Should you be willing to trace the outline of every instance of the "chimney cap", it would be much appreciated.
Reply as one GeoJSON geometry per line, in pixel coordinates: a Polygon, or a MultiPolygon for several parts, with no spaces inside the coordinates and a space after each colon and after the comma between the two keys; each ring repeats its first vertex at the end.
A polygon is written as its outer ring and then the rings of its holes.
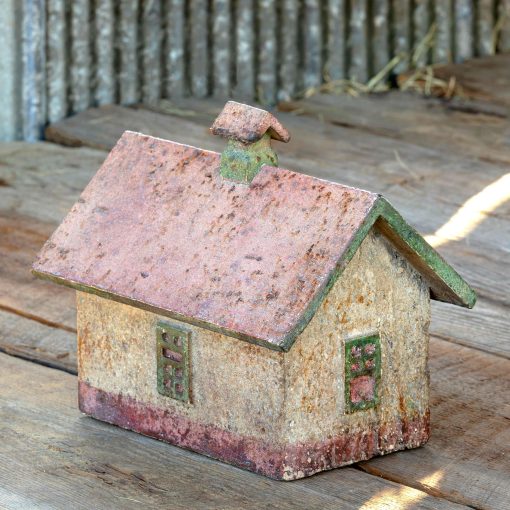
{"type": "Polygon", "coordinates": [[[270,113],[262,109],[233,101],[228,101],[210,129],[213,134],[222,136],[231,139],[245,143],[253,143],[260,140],[267,132],[271,138],[279,141],[286,142],[290,141],[290,135],[286,128],[270,113]]]}

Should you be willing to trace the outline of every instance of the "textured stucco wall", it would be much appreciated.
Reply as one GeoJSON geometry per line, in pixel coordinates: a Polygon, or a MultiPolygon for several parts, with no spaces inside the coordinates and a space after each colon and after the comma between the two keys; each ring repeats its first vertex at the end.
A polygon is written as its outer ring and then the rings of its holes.
{"type": "Polygon", "coordinates": [[[430,311],[429,289],[420,276],[395,250],[384,237],[373,230],[366,238],[308,326],[285,357],[286,391],[284,436],[290,442],[310,442],[370,428],[374,425],[390,424],[401,418],[425,414],[428,408],[428,382],[427,365],[430,311]],[[382,359],[380,404],[374,409],[345,414],[344,385],[344,339],[369,335],[375,332],[380,334],[382,359]]]}
{"type": "Polygon", "coordinates": [[[392,422],[401,417],[425,414],[428,406],[428,379],[426,373],[429,313],[429,291],[421,278],[381,235],[371,231],[290,353],[281,353],[188,325],[182,325],[192,331],[191,347],[192,405],[158,395],[156,377],[155,325],[159,320],[179,324],[172,320],[88,294],[78,293],[78,327],[80,379],[109,393],[126,395],[155,407],[175,411],[190,419],[215,425],[231,432],[272,441],[276,440],[290,443],[311,442],[392,422]],[[343,341],[347,337],[370,334],[380,332],[382,359],[381,403],[377,408],[345,415],[343,341]]]}
{"type": "Polygon", "coordinates": [[[283,405],[283,354],[169,319],[122,304],[79,292],[77,296],[78,351],[79,379],[110,393],[129,396],[154,407],[171,410],[192,420],[214,425],[234,433],[269,439],[278,437],[283,405]],[[173,324],[180,324],[191,331],[191,373],[192,403],[188,404],[160,395],[157,390],[155,325],[160,320],[173,324]]]}

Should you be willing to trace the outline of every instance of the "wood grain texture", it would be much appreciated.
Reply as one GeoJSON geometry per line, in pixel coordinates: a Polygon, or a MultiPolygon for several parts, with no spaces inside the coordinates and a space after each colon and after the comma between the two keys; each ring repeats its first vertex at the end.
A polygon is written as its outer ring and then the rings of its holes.
{"type": "Polygon", "coordinates": [[[184,3],[179,0],[168,0],[165,18],[165,57],[164,59],[166,67],[165,86],[166,97],[171,98],[181,97],[187,87],[185,80],[185,14],[184,3]]]}
{"type": "MultiPolygon", "coordinates": [[[[189,143],[193,140],[204,145],[208,148],[216,148],[221,151],[225,144],[223,139],[211,136],[208,129],[214,119],[213,114],[209,117],[211,121],[206,124],[203,123],[203,116],[195,115],[186,115],[186,108],[181,118],[177,113],[175,117],[145,109],[126,108],[118,105],[106,105],[102,107],[90,109],[85,113],[72,117],[46,127],[45,135],[48,140],[61,144],[74,147],[85,146],[103,150],[110,150],[126,129],[142,132],[151,135],[173,140],[182,143],[189,143]],[[178,124],[173,120],[178,119],[178,124]]],[[[193,105],[202,104],[202,101],[193,100],[193,105]]],[[[224,103],[214,110],[217,114],[221,109],[224,103]]],[[[178,105],[187,104],[179,100],[178,105]]],[[[187,110],[193,112],[198,110],[187,110]]]]}
{"type": "Polygon", "coordinates": [[[71,40],[70,65],[71,109],[73,113],[84,111],[91,103],[91,74],[90,19],[90,0],[76,0],[71,3],[71,20],[70,24],[71,40]]]}
{"type": "Polygon", "coordinates": [[[482,509],[507,509],[510,493],[510,466],[508,462],[510,439],[510,429],[508,425],[508,394],[510,390],[510,361],[460,346],[454,346],[433,339],[430,346],[431,404],[432,435],[427,446],[414,451],[411,455],[397,453],[394,458],[378,458],[362,464],[362,470],[403,483],[455,502],[482,509]]]}
{"type": "Polygon", "coordinates": [[[392,18],[393,50],[393,55],[402,55],[402,59],[395,69],[396,72],[402,72],[407,70],[410,61],[411,41],[411,35],[412,33],[410,24],[411,14],[411,4],[410,0],[392,0],[392,18]]]}
{"type": "Polygon", "coordinates": [[[47,60],[46,66],[47,74],[47,89],[48,99],[47,106],[48,110],[47,115],[48,122],[54,122],[63,118],[67,115],[68,106],[67,99],[67,86],[66,63],[68,52],[66,41],[67,36],[66,11],[66,5],[64,0],[47,0],[47,22],[51,29],[47,34],[47,48],[46,46],[47,60]]]}
{"type": "Polygon", "coordinates": [[[188,28],[190,35],[190,83],[192,96],[202,98],[208,95],[209,89],[209,68],[208,45],[208,2],[205,0],[194,0],[190,5],[190,18],[188,24],[188,28]]]}
{"type": "Polygon", "coordinates": [[[483,56],[492,55],[494,52],[493,36],[494,20],[494,11],[495,5],[494,0],[478,0],[475,5],[477,11],[476,12],[477,35],[476,39],[477,45],[477,56],[483,56]]]}
{"type": "Polygon", "coordinates": [[[372,48],[373,68],[374,74],[383,69],[390,59],[390,50],[389,46],[390,38],[389,11],[389,0],[373,0],[372,23],[372,35],[371,42],[372,48]]]}
{"type": "Polygon", "coordinates": [[[500,31],[497,38],[497,47],[499,51],[504,52],[510,52],[510,0],[500,0],[498,7],[498,21],[500,21],[501,25],[500,31]]]}
{"type": "Polygon", "coordinates": [[[298,67],[299,63],[298,42],[299,10],[298,5],[294,0],[283,0],[280,5],[281,13],[280,47],[279,64],[279,81],[278,100],[287,100],[291,98],[302,85],[298,81],[298,67]]]}
{"type": "Polygon", "coordinates": [[[117,45],[119,53],[119,69],[118,73],[119,87],[119,100],[120,104],[132,104],[138,102],[140,97],[140,92],[138,76],[139,69],[138,62],[138,26],[139,0],[119,0],[119,14],[117,40],[117,45]]]}
{"type": "Polygon", "coordinates": [[[231,47],[233,36],[232,32],[233,22],[231,15],[231,0],[213,0],[212,9],[212,33],[213,55],[212,82],[213,96],[221,98],[227,98],[231,92],[232,56],[231,47]]]}
{"type": "Polygon", "coordinates": [[[454,75],[457,81],[462,87],[467,95],[472,98],[481,100],[495,106],[501,105],[505,108],[510,107],[510,76],[508,72],[508,67],[510,64],[510,55],[507,53],[481,59],[473,59],[461,64],[454,64],[437,66],[434,70],[434,74],[441,79],[447,80],[454,75]]]}
{"type": "Polygon", "coordinates": [[[277,83],[276,79],[278,47],[277,42],[277,33],[276,2],[273,0],[258,0],[258,33],[259,41],[258,62],[257,85],[257,93],[258,101],[264,105],[269,105],[274,104],[276,97],[276,93],[277,83]]]}
{"type": "Polygon", "coordinates": [[[20,57],[19,53],[20,21],[21,16],[19,2],[15,0],[5,0],[0,11],[0,53],[0,87],[0,141],[9,141],[21,138],[20,99],[20,70],[19,63],[20,57]]]}
{"type": "Polygon", "coordinates": [[[254,97],[255,91],[255,71],[254,67],[255,61],[255,48],[254,19],[253,0],[238,0],[236,3],[236,9],[235,13],[236,19],[236,40],[235,44],[236,66],[236,80],[234,96],[240,99],[250,99],[254,97]]]}
{"type": "Polygon", "coordinates": [[[34,141],[40,139],[46,116],[46,96],[45,92],[46,82],[46,57],[44,49],[45,33],[45,0],[22,0],[22,7],[23,16],[21,22],[21,112],[22,138],[28,141],[34,141]]]}
{"type": "Polygon", "coordinates": [[[34,258],[46,240],[61,221],[105,157],[105,153],[85,148],[77,151],[70,149],[62,151],[62,147],[47,143],[36,144],[12,143],[0,145],[0,158],[3,163],[0,169],[0,257],[0,308],[66,331],[73,331],[76,325],[76,318],[74,293],[38,280],[29,271],[34,258]]]}
{"type": "MultiPolygon", "coordinates": [[[[503,106],[499,106],[476,100],[456,100],[446,103],[440,99],[423,97],[410,93],[393,91],[380,95],[365,95],[357,98],[335,95],[323,95],[314,97],[302,102],[293,102],[281,107],[289,110],[303,108],[305,113],[322,117],[332,123],[365,130],[379,136],[395,138],[417,145],[446,152],[451,148],[457,153],[484,160],[485,164],[492,163],[510,164],[510,153],[506,140],[510,133],[510,110],[503,106]]],[[[459,76],[438,68],[441,76],[459,76]]]]}
{"type": "Polygon", "coordinates": [[[472,57],[474,53],[473,24],[473,0],[455,0],[454,18],[455,50],[455,62],[461,62],[472,57]]]}
{"type": "MultiPolygon", "coordinates": [[[[75,330],[76,324],[75,301],[73,293],[54,288],[47,284],[40,285],[30,272],[30,267],[37,253],[53,230],[54,224],[45,224],[32,217],[20,218],[12,218],[2,211],[0,219],[0,224],[2,231],[2,245],[0,249],[3,262],[0,272],[0,279],[2,291],[0,298],[0,309],[34,320],[42,324],[67,331],[75,330]]],[[[13,340],[4,336],[1,345],[5,347],[13,340]]],[[[26,347],[31,349],[30,344],[25,342],[26,347]]]]}
{"type": "Polygon", "coordinates": [[[95,80],[94,99],[98,105],[115,103],[116,98],[115,57],[115,25],[114,4],[113,0],[95,0],[94,7],[94,33],[95,67],[94,65],[95,80]]]}
{"type": "Polygon", "coordinates": [[[345,16],[346,5],[344,0],[328,0],[326,16],[327,24],[327,37],[326,58],[324,72],[326,80],[338,80],[345,78],[345,64],[346,48],[345,39],[346,35],[345,16]]]}
{"type": "Polygon", "coordinates": [[[304,59],[303,64],[303,84],[306,89],[318,87],[322,82],[322,42],[321,25],[322,21],[321,10],[321,4],[319,0],[304,0],[302,22],[302,30],[304,59]]]}
{"type": "Polygon", "coordinates": [[[367,23],[367,2],[364,0],[351,0],[350,7],[350,32],[349,41],[350,59],[349,78],[359,82],[365,83],[369,76],[368,60],[367,23]]]}
{"type": "Polygon", "coordinates": [[[76,374],[77,370],[76,349],[76,333],[47,325],[0,308],[0,351],[14,356],[76,374]]]}
{"type": "Polygon", "coordinates": [[[204,508],[217,509],[251,509],[270,508],[276,510],[312,509],[364,509],[368,510],[402,508],[401,503],[430,510],[459,509],[463,507],[410,488],[349,468],[343,468],[292,483],[277,482],[83,416],[77,409],[76,394],[76,377],[1,354],[0,359],[0,382],[2,389],[0,400],[0,416],[3,426],[3,440],[0,444],[0,506],[7,508],[68,508],[83,509],[159,507],[174,509],[204,508]]]}
{"type": "Polygon", "coordinates": [[[434,0],[434,18],[436,26],[436,32],[435,43],[433,49],[433,62],[438,63],[451,62],[453,58],[452,45],[452,32],[451,27],[452,19],[452,0],[434,0]]]}
{"type": "Polygon", "coordinates": [[[430,18],[430,9],[429,0],[414,0],[412,17],[413,37],[413,47],[416,54],[414,65],[418,67],[422,67],[428,63],[429,59],[429,50],[423,51],[418,50],[420,47],[430,28],[431,23],[430,18]]]}
{"type": "Polygon", "coordinates": [[[161,42],[162,38],[161,15],[161,4],[160,0],[144,0],[142,3],[142,56],[142,102],[149,104],[155,104],[161,97],[161,42]]]}

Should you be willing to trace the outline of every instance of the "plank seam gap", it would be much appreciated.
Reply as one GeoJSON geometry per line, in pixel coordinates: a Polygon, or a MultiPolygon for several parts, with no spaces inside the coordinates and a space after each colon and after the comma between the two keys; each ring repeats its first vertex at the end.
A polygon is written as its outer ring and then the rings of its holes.
{"type": "Polygon", "coordinates": [[[438,340],[443,341],[457,345],[480,352],[485,353],[483,354],[494,356],[506,360],[510,359],[510,356],[505,355],[485,350],[479,347],[465,343],[460,340],[445,336],[435,333],[430,335],[432,337],[438,340]]]}
{"type": "Polygon", "coordinates": [[[34,321],[49,327],[59,329],[73,333],[77,333],[77,329],[52,321],[48,320],[33,314],[16,309],[6,305],[0,304],[0,310],[1,310],[20,316],[34,321]]]}
{"type": "Polygon", "coordinates": [[[401,485],[423,492],[433,497],[451,502],[457,504],[463,505],[474,510],[484,510],[483,507],[478,507],[459,498],[452,497],[447,494],[421,484],[419,482],[411,485],[405,483],[397,476],[392,476],[376,469],[359,465],[357,465],[356,468],[366,473],[386,480],[401,485]]]}
{"type": "Polygon", "coordinates": [[[55,363],[50,361],[31,357],[21,352],[13,350],[0,346],[0,352],[8,356],[15,358],[21,359],[25,361],[60,371],[76,376],[79,375],[75,369],[68,368],[55,362],[55,363]]]}
{"type": "MultiPolygon", "coordinates": [[[[374,477],[382,479],[398,485],[402,487],[405,487],[423,492],[430,496],[440,499],[443,499],[454,503],[459,504],[458,502],[443,496],[442,493],[437,493],[434,491],[427,491],[426,488],[417,484],[415,485],[411,485],[401,480],[396,477],[388,476],[385,473],[378,471],[364,468],[359,464],[354,464],[348,467],[356,470],[374,477]]],[[[465,503],[460,503],[469,508],[476,510],[483,510],[479,508],[465,503]]],[[[368,460],[363,462],[369,462],[368,460]]]]}

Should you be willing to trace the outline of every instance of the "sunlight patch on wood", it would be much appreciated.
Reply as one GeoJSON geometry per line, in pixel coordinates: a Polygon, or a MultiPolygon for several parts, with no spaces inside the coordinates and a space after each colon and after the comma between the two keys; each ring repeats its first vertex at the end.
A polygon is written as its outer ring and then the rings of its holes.
{"type": "MultiPolygon", "coordinates": [[[[400,510],[407,510],[412,508],[416,508],[420,501],[427,497],[431,497],[427,493],[407,486],[401,486],[390,489],[383,490],[364,503],[359,510],[373,510],[377,509],[400,510]]],[[[430,475],[419,480],[418,484],[428,487],[436,487],[443,477],[443,470],[438,470],[430,475]]]]}
{"type": "Polygon", "coordinates": [[[467,236],[492,212],[505,202],[510,199],[510,173],[504,175],[486,187],[481,191],[467,200],[457,212],[441,227],[432,235],[425,236],[426,241],[433,247],[437,247],[451,241],[461,240],[467,236]]]}

